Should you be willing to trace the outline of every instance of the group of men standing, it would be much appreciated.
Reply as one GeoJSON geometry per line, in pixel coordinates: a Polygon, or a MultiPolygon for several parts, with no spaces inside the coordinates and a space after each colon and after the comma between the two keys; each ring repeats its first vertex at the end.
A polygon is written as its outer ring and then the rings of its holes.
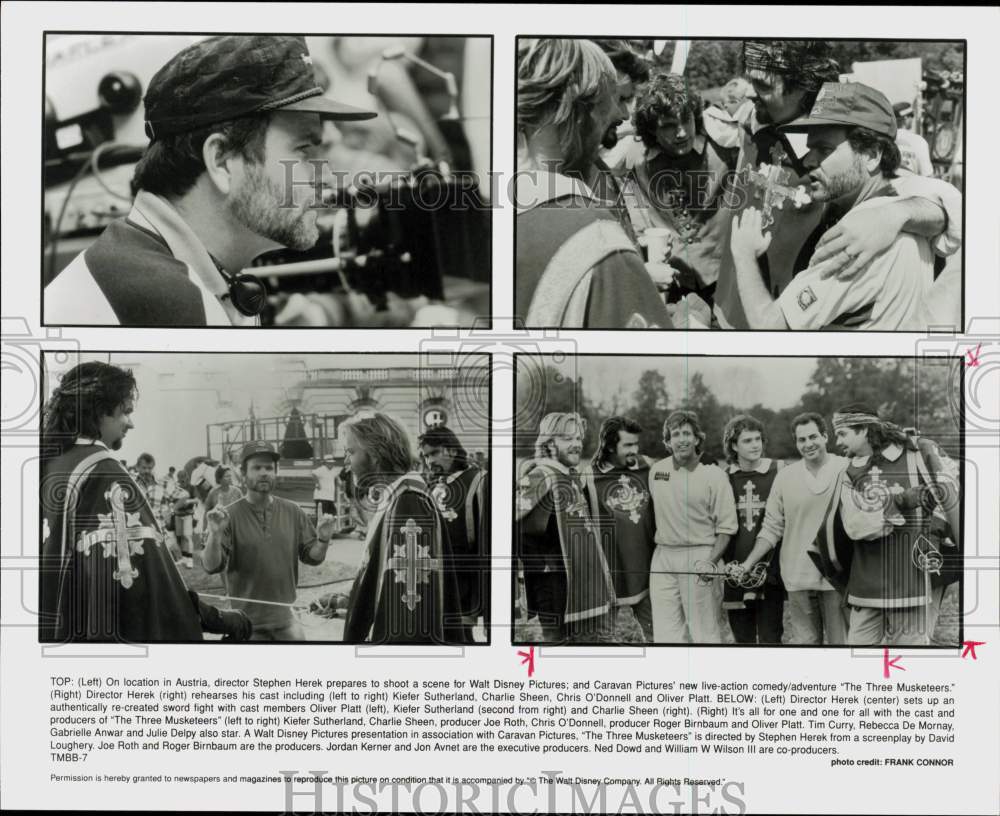
{"type": "MultiPolygon", "coordinates": [[[[152,455],[140,456],[135,478],[114,456],[131,427],[137,392],[132,372],[104,363],[83,363],[64,374],[45,407],[42,434],[41,638],[43,642],[92,641],[149,642],[201,640],[205,631],[236,640],[301,641],[307,636],[296,613],[299,564],[322,565],[337,530],[333,514],[319,511],[314,522],[299,504],[275,494],[280,455],[266,440],[246,443],[240,457],[240,488],[222,468],[218,486],[207,495],[200,563],[207,573],[223,575],[224,587],[217,596],[228,601],[229,609],[221,609],[188,589],[169,547],[171,532],[182,552],[192,547],[193,533],[181,520],[190,517],[195,500],[183,484],[156,480],[152,455]]],[[[432,428],[419,439],[420,451],[433,478],[428,482],[419,472],[407,433],[393,417],[377,412],[344,423],[345,458],[352,474],[353,491],[364,507],[367,525],[363,554],[350,593],[342,640],[357,643],[472,643],[476,624],[488,624],[489,509],[486,474],[470,462],[456,436],[447,427],[432,428]]]]}
{"type": "Polygon", "coordinates": [[[857,82],[842,82],[831,42],[822,41],[746,41],[743,45],[743,76],[736,81],[750,103],[705,107],[689,80],[648,62],[624,40],[532,39],[519,55],[517,103],[518,150],[516,280],[515,308],[527,326],[620,329],[674,328],[925,331],[929,325],[954,323],[960,310],[958,251],[961,244],[962,193],[945,181],[914,174],[902,166],[896,111],[880,90],[857,82]],[[629,118],[633,126],[631,150],[615,148],[616,130],[629,118]]]}
{"type": "Polygon", "coordinates": [[[790,429],[801,458],[786,466],[765,456],[765,426],[748,414],[733,416],[724,429],[725,466],[701,461],[705,437],[695,413],[675,410],[663,423],[663,441],[670,455],[653,463],[639,452],[640,424],[620,415],[603,421],[589,467],[581,467],[586,422],[575,413],[550,413],[541,419],[533,457],[521,468],[517,495],[515,547],[524,580],[522,606],[539,621],[542,642],[601,643],[631,641],[710,644],[727,642],[723,611],[736,644],[914,645],[931,642],[945,586],[957,578],[959,555],[958,473],[950,459],[930,440],[906,433],[864,405],[851,405],[833,415],[833,430],[845,456],[830,454],[828,422],[818,413],[803,413],[793,418],[790,429]],[[630,609],[642,634],[630,636],[621,614],[630,609]]]}

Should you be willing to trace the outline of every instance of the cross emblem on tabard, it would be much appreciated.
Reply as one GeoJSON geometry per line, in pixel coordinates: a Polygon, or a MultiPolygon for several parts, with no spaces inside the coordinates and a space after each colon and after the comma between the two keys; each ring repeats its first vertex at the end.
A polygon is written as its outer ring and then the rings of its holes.
{"type": "Polygon", "coordinates": [[[448,504],[448,500],[450,492],[448,485],[441,481],[437,481],[431,490],[431,495],[435,502],[436,506],[442,517],[449,521],[454,521],[457,517],[457,513],[448,504]]]}
{"type": "Polygon", "coordinates": [[[648,500],[648,494],[641,487],[637,487],[627,475],[623,474],[612,486],[608,493],[606,503],[610,509],[628,513],[632,524],[638,524],[642,517],[640,511],[646,504],[648,500]]]}
{"type": "Polygon", "coordinates": [[[411,613],[422,599],[418,591],[420,585],[429,583],[432,571],[441,569],[441,560],[429,556],[430,547],[420,545],[419,538],[422,528],[411,518],[398,530],[404,536],[404,544],[394,546],[394,556],[387,559],[387,568],[395,571],[397,582],[406,585],[402,600],[411,613]]]}
{"type": "Polygon", "coordinates": [[[793,173],[789,169],[776,165],[761,163],[758,169],[745,168],[746,184],[755,199],[760,199],[761,219],[761,228],[765,229],[774,223],[773,208],[782,209],[787,201],[804,205],[812,200],[803,186],[792,187],[793,173]]]}
{"type": "Polygon", "coordinates": [[[142,525],[139,513],[128,512],[125,508],[128,490],[117,482],[104,494],[111,511],[107,514],[98,514],[99,526],[96,530],[80,534],[75,548],[88,557],[92,547],[99,544],[103,547],[105,557],[115,558],[117,567],[112,576],[126,589],[130,588],[139,573],[132,565],[130,557],[134,555],[143,555],[143,542],[147,539],[158,540],[158,533],[154,527],[142,525]]]}
{"type": "Polygon", "coordinates": [[[745,528],[749,531],[753,531],[756,516],[758,512],[767,505],[755,492],[753,482],[748,480],[745,485],[744,491],[737,504],[743,515],[745,528]]]}

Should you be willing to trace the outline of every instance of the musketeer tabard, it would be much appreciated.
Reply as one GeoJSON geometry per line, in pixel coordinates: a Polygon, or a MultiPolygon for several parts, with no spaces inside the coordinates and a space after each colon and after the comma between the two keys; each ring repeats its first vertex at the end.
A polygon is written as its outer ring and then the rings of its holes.
{"type": "Polygon", "coordinates": [[[612,578],[618,606],[633,606],[649,595],[649,579],[650,565],[654,548],[655,523],[648,485],[649,463],[643,457],[636,468],[606,466],[589,470],[586,475],[587,489],[594,517],[600,529],[600,539],[612,578]]]}
{"type": "MultiPolygon", "coordinates": [[[[760,460],[758,467],[751,471],[745,471],[736,466],[731,467],[728,474],[736,503],[739,526],[737,533],[732,536],[724,554],[725,562],[746,560],[753,549],[762,526],[767,502],[780,462],[766,458],[760,460]]],[[[773,592],[781,594],[783,590],[779,575],[780,543],[768,555],[766,578],[760,587],[746,588],[728,583],[724,583],[723,604],[724,609],[742,609],[767,593],[773,592]]]]}
{"type": "Polygon", "coordinates": [[[518,523],[515,546],[522,564],[529,612],[544,607],[539,598],[540,583],[558,574],[565,583],[565,600],[562,623],[571,624],[608,614],[615,603],[615,592],[604,554],[597,538],[598,528],[592,517],[578,472],[552,459],[536,459],[528,462],[519,481],[515,517],[518,523]]]}
{"type": "Polygon", "coordinates": [[[430,491],[440,514],[445,521],[454,562],[462,613],[467,625],[475,625],[479,616],[488,619],[489,579],[489,509],[487,495],[488,480],[484,471],[473,465],[451,473],[435,482],[430,491]]]}
{"type": "Polygon", "coordinates": [[[44,642],[93,641],[141,642],[202,640],[202,626],[197,597],[190,595],[163,541],[162,530],[140,487],[104,445],[81,441],[45,465],[41,485],[43,528],[41,548],[40,640],[44,642]]]}
{"type": "Polygon", "coordinates": [[[422,477],[414,472],[400,477],[377,496],[377,508],[368,525],[364,556],[351,591],[344,631],[344,641],[352,643],[465,643],[457,583],[452,566],[451,551],[444,523],[422,477]]]}

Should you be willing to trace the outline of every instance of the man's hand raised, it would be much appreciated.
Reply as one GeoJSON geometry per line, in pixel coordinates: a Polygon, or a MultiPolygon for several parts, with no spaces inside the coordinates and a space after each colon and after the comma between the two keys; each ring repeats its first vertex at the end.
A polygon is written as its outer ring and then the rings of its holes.
{"type": "Polygon", "coordinates": [[[205,517],[207,522],[210,534],[214,536],[220,535],[224,533],[228,527],[229,523],[229,514],[220,507],[216,507],[207,512],[205,517]]]}
{"type": "Polygon", "coordinates": [[[328,542],[333,536],[335,528],[335,517],[329,513],[325,513],[319,518],[316,529],[317,538],[323,542],[328,542]]]}

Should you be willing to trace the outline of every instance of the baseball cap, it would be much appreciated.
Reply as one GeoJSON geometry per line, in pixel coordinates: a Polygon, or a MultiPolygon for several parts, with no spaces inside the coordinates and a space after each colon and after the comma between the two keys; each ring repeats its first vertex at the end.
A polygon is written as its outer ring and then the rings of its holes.
{"type": "Polygon", "coordinates": [[[267,442],[262,441],[253,441],[246,444],[242,450],[241,459],[241,464],[246,462],[251,457],[260,455],[269,456],[277,462],[281,457],[275,450],[274,446],[267,442]]]}
{"type": "Polygon", "coordinates": [[[845,126],[861,126],[894,139],[897,130],[895,113],[888,99],[880,91],[860,83],[845,83],[829,82],[822,85],[809,114],[781,127],[782,131],[793,132],[806,131],[814,127],[845,126]]]}
{"type": "Polygon", "coordinates": [[[899,102],[893,105],[894,113],[898,116],[910,116],[913,112],[913,106],[908,102],[899,102]]]}
{"type": "Polygon", "coordinates": [[[152,140],[167,135],[185,132],[216,123],[271,110],[313,112],[327,119],[354,121],[374,118],[378,114],[326,98],[315,80],[311,57],[303,37],[267,35],[223,35],[198,42],[182,50],[153,76],[144,99],[146,135],[152,140]]]}

